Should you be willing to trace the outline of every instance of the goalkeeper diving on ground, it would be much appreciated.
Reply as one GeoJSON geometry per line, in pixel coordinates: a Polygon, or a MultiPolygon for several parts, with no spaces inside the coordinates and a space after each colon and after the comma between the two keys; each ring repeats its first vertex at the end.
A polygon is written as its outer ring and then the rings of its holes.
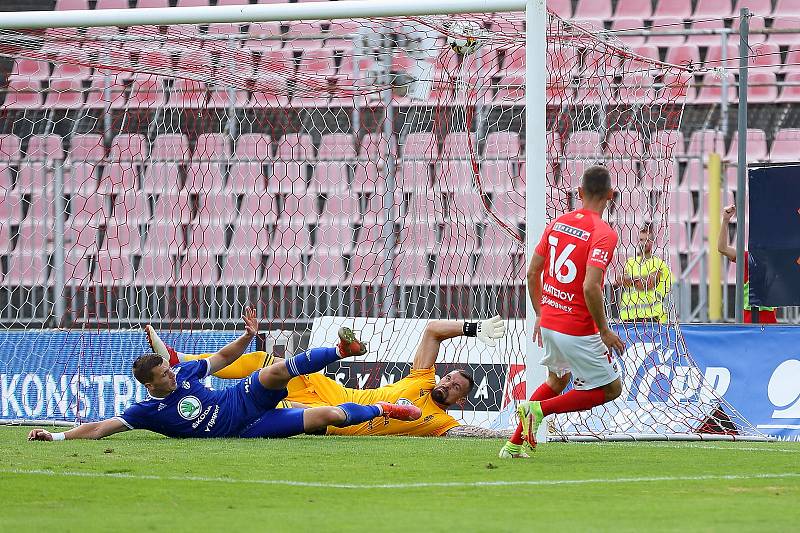
{"type": "MultiPolygon", "coordinates": [[[[475,337],[489,347],[495,347],[496,340],[505,336],[506,324],[502,317],[496,316],[486,320],[474,322],[466,321],[436,320],[428,323],[417,348],[409,375],[392,384],[372,389],[358,389],[348,388],[319,373],[302,373],[289,381],[286,400],[295,406],[320,407],[338,405],[344,403],[371,404],[382,402],[415,406],[421,410],[421,416],[413,421],[390,418],[376,418],[345,426],[328,425],[326,434],[331,435],[365,436],[370,435],[392,435],[507,438],[511,432],[493,430],[474,426],[462,425],[447,412],[448,408],[463,403],[475,385],[472,376],[464,370],[453,370],[436,382],[435,367],[442,341],[461,336],[475,337]]],[[[252,352],[241,356],[236,363],[215,374],[219,378],[235,379],[250,375],[262,367],[280,359],[264,352],[252,352]]],[[[210,354],[183,354],[164,344],[152,327],[146,326],[145,331],[153,351],[174,365],[208,358],[210,354]]]]}
{"type": "Polygon", "coordinates": [[[211,390],[201,380],[209,375],[222,371],[238,360],[258,331],[258,323],[254,310],[246,308],[243,316],[245,333],[206,359],[182,362],[171,367],[159,354],[146,354],[137,358],[133,364],[134,377],[149,391],[147,398],[128,407],[121,415],[102,421],[84,424],[63,433],[55,433],[39,428],[31,430],[27,439],[46,441],[81,439],[98,439],[127,430],[146,429],[169,437],[186,438],[238,437],[243,438],[274,438],[322,432],[329,426],[345,427],[364,423],[375,418],[386,418],[413,421],[421,417],[421,410],[413,405],[398,405],[379,401],[362,404],[346,401],[334,406],[279,409],[275,408],[288,394],[286,387],[292,378],[319,371],[327,365],[345,357],[363,355],[368,350],[349,328],[340,328],[338,346],[328,348],[313,348],[286,359],[255,370],[234,386],[223,390],[211,390]]]}

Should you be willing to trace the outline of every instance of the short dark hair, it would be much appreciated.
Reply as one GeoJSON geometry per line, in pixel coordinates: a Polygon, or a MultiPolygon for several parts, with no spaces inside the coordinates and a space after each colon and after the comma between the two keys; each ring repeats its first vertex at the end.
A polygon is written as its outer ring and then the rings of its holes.
{"type": "Polygon", "coordinates": [[[610,175],[606,167],[599,165],[595,165],[585,170],[582,177],[582,181],[581,185],[586,196],[594,198],[601,198],[606,196],[611,190],[611,182],[610,175]]]}
{"type": "Polygon", "coordinates": [[[468,384],[468,389],[465,394],[468,394],[473,390],[474,386],[474,379],[472,375],[467,372],[463,370],[457,370],[457,373],[465,379],[467,380],[468,384]]]}
{"type": "Polygon", "coordinates": [[[132,368],[135,379],[142,384],[145,384],[151,382],[153,377],[153,369],[161,365],[165,361],[162,357],[153,353],[149,353],[139,356],[133,363],[132,368]]]}

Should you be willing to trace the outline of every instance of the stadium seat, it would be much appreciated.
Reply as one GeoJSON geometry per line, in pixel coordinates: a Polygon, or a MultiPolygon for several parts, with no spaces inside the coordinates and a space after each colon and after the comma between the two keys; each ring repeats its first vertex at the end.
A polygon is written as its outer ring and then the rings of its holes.
{"type": "Polygon", "coordinates": [[[777,101],[781,103],[800,103],[800,71],[793,72],[790,72],[786,75],[783,88],[777,101]]]}
{"type": "Polygon", "coordinates": [[[418,133],[411,133],[407,135],[402,144],[402,153],[404,159],[435,159],[438,153],[437,142],[433,133],[427,132],[420,132],[418,133]]]}
{"type": "Polygon", "coordinates": [[[474,220],[465,219],[462,217],[451,217],[451,222],[447,222],[441,226],[440,233],[440,246],[437,247],[438,253],[446,253],[469,254],[475,252],[479,246],[479,237],[476,225],[474,220]]]}
{"type": "Polygon", "coordinates": [[[240,223],[234,232],[229,251],[240,253],[246,252],[251,253],[261,253],[270,250],[272,246],[273,231],[270,226],[248,219],[242,218],[240,223]]]}
{"type": "Polygon", "coordinates": [[[653,14],[654,18],[667,16],[685,19],[690,17],[692,13],[692,0],[658,0],[658,3],[653,14]]]}
{"type": "Polygon", "coordinates": [[[353,255],[350,261],[349,268],[349,274],[347,278],[346,284],[352,286],[362,286],[364,285],[373,286],[382,282],[383,278],[383,268],[385,257],[377,252],[364,255],[353,255]]]}
{"type": "Polygon", "coordinates": [[[198,136],[192,155],[192,160],[210,160],[220,162],[225,162],[230,156],[230,146],[225,135],[213,133],[205,133],[198,136]]]}
{"type": "MultiPolygon", "coordinates": [[[[309,49],[312,44],[318,44],[322,41],[314,40],[303,40],[303,50],[298,69],[298,74],[306,74],[318,77],[326,77],[333,76],[336,72],[336,68],[333,55],[332,50],[326,48],[318,49],[309,49]]],[[[321,34],[321,30],[317,28],[316,32],[321,34]]]]}
{"type": "Polygon", "coordinates": [[[509,279],[512,279],[516,272],[514,265],[514,257],[508,253],[482,253],[477,259],[475,272],[473,278],[475,283],[481,285],[506,285],[509,279]]]}
{"type": "Polygon", "coordinates": [[[210,90],[210,95],[206,106],[211,109],[227,109],[231,107],[238,108],[242,108],[247,107],[249,96],[246,90],[230,89],[231,93],[229,93],[229,89],[224,87],[212,87],[210,90]]]}
{"type": "Polygon", "coordinates": [[[137,0],[136,7],[139,8],[156,8],[169,7],[169,0],[137,0]]]}
{"type": "Polygon", "coordinates": [[[253,133],[240,135],[236,141],[234,153],[234,157],[239,160],[250,161],[267,161],[272,159],[272,142],[270,136],[266,134],[253,133]]]}
{"type": "Polygon", "coordinates": [[[678,186],[679,174],[676,161],[671,158],[658,159],[646,160],[643,168],[641,186],[647,190],[666,190],[678,186]]]}
{"type": "Polygon", "coordinates": [[[139,167],[138,165],[126,162],[127,163],[110,163],[103,166],[103,171],[100,177],[99,183],[97,191],[103,194],[122,194],[138,190],[138,175],[139,167]]]}
{"type": "Polygon", "coordinates": [[[307,184],[306,180],[310,167],[310,163],[289,160],[277,159],[271,164],[271,173],[267,175],[267,191],[276,194],[287,194],[291,193],[296,194],[303,193],[307,188],[307,184]]]}
{"type": "Polygon", "coordinates": [[[565,144],[565,155],[592,157],[600,157],[602,144],[599,132],[595,131],[588,131],[582,130],[573,132],[565,144]]]}
{"type": "Polygon", "coordinates": [[[93,162],[102,160],[105,156],[105,150],[102,136],[98,134],[74,134],[70,140],[70,147],[68,153],[68,160],[72,162],[93,162]]]}
{"type": "Polygon", "coordinates": [[[719,18],[731,16],[731,4],[730,0],[697,0],[693,15],[694,18],[699,18],[712,17],[719,18]]]}
{"type": "MultiPolygon", "coordinates": [[[[665,32],[680,31],[684,30],[684,17],[667,15],[669,16],[661,16],[653,19],[652,24],[652,30],[665,32]]],[[[665,47],[669,48],[684,45],[687,36],[678,34],[679,35],[650,35],[647,40],[647,45],[658,47],[665,47]]]]}
{"type": "Polygon", "coordinates": [[[747,7],[753,14],[762,16],[768,16],[772,14],[772,0],[736,0],[732,14],[737,18],[742,7],[747,7]]]}
{"type": "Polygon", "coordinates": [[[723,154],[725,146],[723,132],[705,129],[694,131],[690,138],[689,145],[686,151],[686,155],[691,156],[705,156],[712,152],[723,154]]]}
{"type": "Polygon", "coordinates": [[[150,154],[151,160],[158,161],[182,161],[189,158],[189,144],[186,135],[182,134],[163,134],[158,136],[154,139],[153,146],[150,154]]]}
{"type": "MultiPolygon", "coordinates": [[[[789,53],[791,54],[793,50],[791,49],[797,49],[797,45],[800,44],[800,33],[792,32],[787,33],[774,33],[769,35],[768,42],[776,44],[780,46],[786,46],[790,47],[789,53]]],[[[773,19],[772,29],[797,29],[797,23],[796,19],[800,16],[799,12],[793,19],[789,17],[777,17],[773,19]]]]}
{"type": "Polygon", "coordinates": [[[209,0],[177,0],[176,7],[206,7],[210,5],[209,0]]]}
{"type": "Polygon", "coordinates": [[[145,195],[137,193],[129,192],[128,193],[115,195],[113,203],[113,219],[118,223],[136,224],[149,221],[150,215],[150,208],[149,201],[145,195]]]}
{"type": "Polygon", "coordinates": [[[518,158],[523,156],[522,147],[518,134],[514,132],[492,132],[487,135],[484,151],[484,157],[487,159],[498,158],[502,159],[509,158],[518,158]]]}
{"type": "Polygon", "coordinates": [[[748,102],[755,104],[772,104],[779,101],[778,92],[778,87],[775,72],[770,72],[754,71],[748,78],[748,102]]]}
{"type": "Polygon", "coordinates": [[[32,222],[28,221],[23,222],[18,228],[18,236],[15,252],[39,252],[52,250],[53,246],[53,232],[52,227],[41,220],[37,220],[32,222]]]}
{"type": "Polygon", "coordinates": [[[505,161],[499,160],[493,161],[484,161],[481,165],[481,183],[483,191],[490,192],[507,192],[514,189],[513,180],[515,173],[515,163],[512,161],[505,161]]]}
{"type": "Polygon", "coordinates": [[[213,255],[217,255],[223,253],[226,247],[225,238],[225,232],[220,230],[219,223],[206,221],[190,225],[187,229],[187,239],[186,246],[188,251],[198,251],[213,255]]]}
{"type": "Polygon", "coordinates": [[[33,161],[45,161],[60,160],[64,159],[64,154],[62,140],[60,136],[51,134],[49,135],[34,135],[30,137],[26,152],[26,160],[33,161]]]}
{"type": "Polygon", "coordinates": [[[572,0],[549,0],[547,3],[547,8],[551,10],[557,14],[564,19],[568,19],[572,18],[572,0]]]}
{"type": "Polygon", "coordinates": [[[188,195],[171,192],[160,194],[154,204],[153,216],[154,222],[163,222],[170,221],[174,224],[188,224],[193,216],[190,199],[188,195]]]}
{"type": "Polygon", "coordinates": [[[393,258],[393,271],[397,273],[395,280],[398,284],[402,286],[425,285],[429,283],[431,278],[431,263],[429,255],[424,253],[418,253],[415,251],[410,253],[400,253],[393,258]]]}
{"type": "Polygon", "coordinates": [[[133,284],[137,286],[174,286],[176,282],[175,271],[174,255],[166,254],[166,249],[162,250],[155,249],[150,253],[146,253],[142,255],[140,262],[134,276],[133,284]]]}
{"type": "Polygon", "coordinates": [[[145,241],[143,249],[145,256],[151,254],[162,254],[166,253],[173,254],[178,253],[185,246],[183,227],[176,221],[168,222],[164,222],[165,218],[156,216],[155,219],[157,222],[150,223],[147,228],[145,241]]]}
{"type": "Polygon", "coordinates": [[[685,155],[685,143],[683,133],[679,130],[658,130],[655,134],[650,143],[650,151],[653,156],[660,157],[679,157],[685,155]]]}
{"type": "Polygon", "coordinates": [[[243,252],[229,252],[225,258],[219,284],[225,286],[250,285],[256,285],[261,283],[263,277],[262,256],[260,252],[245,251],[243,252]]]}
{"type": "Polygon", "coordinates": [[[149,146],[144,136],[140,134],[119,134],[112,140],[109,157],[114,161],[142,161],[148,157],[149,151],[149,146]]]}
{"type": "MultiPolygon", "coordinates": [[[[749,26],[750,32],[748,36],[748,42],[750,46],[767,41],[768,35],[761,33],[752,33],[755,31],[765,29],[766,23],[763,16],[754,15],[750,17],[749,26]]],[[[738,16],[739,10],[734,11],[735,16],[733,22],[732,32],[729,36],[728,43],[733,45],[738,46],[740,41],[740,36],[738,33],[740,26],[740,19],[738,16]]],[[[768,4],[771,0],[766,0],[768,4]]]]}
{"type": "Polygon", "coordinates": [[[314,194],[305,194],[299,193],[297,194],[287,194],[283,199],[283,203],[280,218],[285,221],[292,220],[302,220],[308,222],[315,221],[319,218],[317,203],[317,196],[314,194]]]}
{"type": "Polygon", "coordinates": [[[317,162],[314,168],[312,176],[310,190],[314,192],[325,193],[340,193],[345,192],[348,188],[348,171],[346,166],[340,162],[334,162],[327,161],[323,162],[317,162]]]}
{"type": "Polygon", "coordinates": [[[28,81],[33,82],[47,80],[50,76],[50,64],[47,62],[21,58],[17,58],[14,63],[11,73],[9,77],[9,81],[28,81]]]}
{"type": "Polygon", "coordinates": [[[1,108],[11,110],[40,109],[42,105],[41,85],[40,81],[14,78],[10,80],[5,93],[5,99],[1,108]]]}
{"type": "Polygon", "coordinates": [[[436,190],[444,192],[463,191],[469,190],[474,186],[472,161],[464,160],[441,160],[434,166],[434,171],[435,179],[434,186],[436,190]]]}
{"type": "Polygon", "coordinates": [[[31,287],[43,285],[47,283],[49,270],[44,256],[40,250],[29,253],[15,253],[7,257],[8,265],[8,270],[2,282],[3,286],[22,286],[31,287]]]}
{"type": "Polygon", "coordinates": [[[51,79],[44,105],[46,108],[61,109],[77,109],[83,106],[84,102],[84,97],[80,80],[74,79],[51,79]]]}
{"type": "Polygon", "coordinates": [[[692,222],[696,221],[696,216],[691,192],[686,190],[677,189],[670,192],[668,201],[669,203],[669,212],[668,216],[670,222],[692,222]]]}
{"type": "Polygon", "coordinates": [[[295,250],[299,252],[306,253],[311,249],[311,239],[308,226],[302,223],[296,223],[285,220],[278,223],[275,227],[274,237],[271,242],[272,248],[276,250],[295,250]]]}
{"type": "MultiPolygon", "coordinates": [[[[394,193],[394,198],[390,200],[387,196],[385,192],[369,194],[362,213],[362,224],[367,225],[384,222],[388,218],[393,220],[405,214],[403,211],[403,196],[399,193],[394,193]],[[391,201],[391,205],[384,205],[384,203],[391,201]]],[[[441,207],[439,207],[439,217],[441,217],[441,207]]],[[[410,202],[414,199],[412,195],[410,202]]],[[[431,218],[435,217],[432,214],[431,218]]]]}
{"type": "Polygon", "coordinates": [[[84,193],[90,193],[96,191],[98,184],[99,176],[102,169],[102,162],[73,162],[70,167],[64,174],[64,194],[72,194],[77,192],[84,193]]]}
{"type": "Polygon", "coordinates": [[[321,224],[315,229],[315,241],[314,248],[315,252],[320,251],[329,251],[341,254],[348,253],[352,250],[354,243],[354,230],[352,225],[337,223],[334,221],[333,223],[321,224]]]}
{"type": "Polygon", "coordinates": [[[184,189],[191,193],[214,192],[221,191],[224,187],[224,178],[223,173],[224,167],[224,163],[213,161],[193,161],[188,165],[185,185],[184,189]]]}
{"type": "Polygon", "coordinates": [[[336,194],[334,195],[329,195],[326,200],[320,218],[320,222],[324,223],[339,222],[354,222],[358,218],[359,208],[358,200],[356,196],[351,194],[336,194]]]}
{"type": "Polygon", "coordinates": [[[524,196],[516,192],[506,194],[494,194],[492,200],[492,208],[495,215],[507,224],[516,224],[524,221],[526,213],[525,210],[525,200],[524,196]]]}
{"type": "Polygon", "coordinates": [[[16,191],[24,193],[36,193],[45,190],[47,184],[50,180],[52,175],[45,162],[22,162],[18,168],[16,191]]]}
{"type": "MultiPolygon", "coordinates": [[[[764,42],[765,43],[751,44],[749,67],[757,69],[751,71],[753,74],[778,71],[782,67],[781,60],[781,54],[778,45],[774,43],[764,42]]],[[[738,51],[735,57],[739,57],[738,51]]]]}
{"type": "MultiPolygon", "coordinates": [[[[702,83],[693,103],[711,105],[719,105],[722,99],[723,91],[721,78],[713,73],[709,72],[704,75],[702,83]]],[[[727,99],[728,103],[737,101],[737,96],[735,80],[729,78],[727,99]]]]}
{"type": "Polygon", "coordinates": [[[776,1],[773,13],[775,20],[779,20],[786,17],[795,17],[800,16],[800,4],[795,0],[776,0],[776,1]]]}
{"type": "Polygon", "coordinates": [[[298,285],[302,283],[307,279],[304,270],[300,253],[296,250],[289,251],[282,249],[271,252],[267,258],[265,264],[265,277],[264,282],[269,285],[281,286],[294,285],[298,285]]]}
{"type": "Polygon", "coordinates": [[[385,173],[382,169],[385,167],[381,161],[366,161],[356,164],[353,181],[351,185],[351,190],[356,193],[382,193],[385,189],[385,173]]]}
{"type": "Polygon", "coordinates": [[[568,159],[561,162],[561,181],[563,186],[569,188],[576,190],[580,184],[583,173],[589,167],[593,165],[596,162],[592,160],[574,159],[568,159]]]}
{"type": "MultiPolygon", "coordinates": [[[[5,255],[11,248],[11,239],[9,233],[9,228],[5,225],[0,225],[0,254],[5,255]]],[[[8,216],[9,212],[4,210],[8,207],[0,201],[0,216],[5,216],[4,220],[9,221],[8,216]]]]}
{"type": "Polygon", "coordinates": [[[88,0],[56,0],[55,7],[55,11],[66,10],[88,10],[89,8],[88,0]]]}
{"type": "Polygon", "coordinates": [[[356,250],[356,254],[371,255],[378,255],[377,253],[384,250],[388,242],[390,237],[395,237],[395,225],[389,221],[389,223],[367,224],[362,225],[358,231],[357,237],[355,245],[356,250]]]}
{"type": "Polygon", "coordinates": [[[207,223],[211,222],[217,224],[219,229],[220,224],[225,225],[230,224],[237,217],[237,201],[236,197],[227,192],[214,191],[209,188],[200,192],[198,199],[198,222],[203,223],[207,223]]]}
{"type": "Polygon", "coordinates": [[[91,224],[96,225],[106,220],[111,213],[109,204],[106,196],[101,193],[88,193],[84,194],[78,193],[71,196],[69,202],[70,221],[74,224],[91,224]]]}
{"type": "Polygon", "coordinates": [[[597,20],[610,19],[612,15],[612,5],[611,0],[578,0],[574,13],[572,18],[580,20],[597,20]]]}
{"type": "Polygon", "coordinates": [[[800,129],[789,129],[780,129],[776,134],[771,149],[769,159],[772,161],[798,161],[797,147],[800,143],[800,129]]]}
{"type": "Polygon", "coordinates": [[[20,150],[21,142],[18,136],[13,134],[0,134],[0,161],[18,161],[20,158],[20,150]]]}
{"type": "MultiPolygon", "coordinates": [[[[482,204],[480,196],[474,191],[468,192],[456,192],[448,194],[448,219],[453,220],[472,222],[485,220],[486,215],[486,211],[482,204]]],[[[507,193],[511,188],[502,191],[507,193]]]]}
{"type": "Polygon", "coordinates": [[[97,258],[92,277],[93,282],[107,287],[111,286],[128,287],[133,281],[133,268],[129,256],[109,255],[101,252],[97,258]]]}
{"type": "Polygon", "coordinates": [[[666,74],[662,81],[662,86],[659,91],[655,102],[661,104],[666,104],[670,103],[679,104],[684,101],[688,104],[693,104],[696,97],[693,77],[688,73],[682,73],[678,74],[666,74]]]}
{"type": "Polygon", "coordinates": [[[614,15],[614,19],[630,17],[646,19],[652,17],[652,5],[647,2],[642,2],[638,0],[618,0],[616,4],[614,15]]]}
{"type": "Polygon", "coordinates": [[[309,134],[292,133],[284,135],[277,143],[276,157],[283,160],[305,161],[306,160],[315,159],[315,154],[312,139],[309,134]]]}
{"type": "MultiPolygon", "coordinates": [[[[721,38],[719,34],[695,34],[687,36],[686,44],[698,46],[719,46],[721,38]]],[[[725,21],[721,18],[717,18],[713,19],[699,20],[691,23],[691,30],[720,30],[725,28],[725,21]]],[[[737,56],[728,56],[732,58],[737,56]]]]}
{"type": "Polygon", "coordinates": [[[322,136],[318,155],[318,159],[323,160],[334,160],[351,159],[356,157],[356,152],[352,134],[341,133],[335,134],[327,134],[322,136]]]}
{"type": "Polygon", "coordinates": [[[367,133],[361,140],[359,147],[358,156],[366,159],[370,161],[376,161],[390,153],[397,154],[397,140],[393,134],[389,139],[382,133],[367,133]]]}
{"type": "Polygon", "coordinates": [[[444,159],[462,159],[469,153],[470,145],[476,150],[478,145],[475,134],[471,132],[450,132],[443,139],[441,154],[444,159]],[[472,139],[471,144],[469,138],[471,137],[472,139]]]}
{"type": "Polygon", "coordinates": [[[180,177],[180,172],[178,163],[167,163],[158,162],[147,164],[142,181],[142,193],[156,194],[176,192],[181,188],[180,177]]]}
{"type": "Polygon", "coordinates": [[[117,79],[109,79],[99,76],[93,77],[89,88],[86,92],[86,99],[84,107],[91,109],[100,109],[108,106],[112,109],[124,109],[127,101],[124,81],[117,79]]]}
{"type": "Polygon", "coordinates": [[[250,193],[244,195],[240,209],[240,220],[242,224],[247,223],[274,224],[278,217],[278,212],[274,197],[270,193],[250,193]]]}
{"type": "Polygon", "coordinates": [[[612,159],[606,161],[606,165],[614,183],[617,188],[630,188],[637,187],[639,180],[639,166],[636,160],[626,159],[612,159]]]}
{"type": "Polygon", "coordinates": [[[698,46],[691,44],[682,44],[684,45],[673,46],[668,48],[665,61],[670,64],[686,66],[691,65],[698,66],[700,63],[700,58],[698,46]]]}
{"type": "Polygon", "coordinates": [[[448,250],[446,253],[439,253],[434,264],[433,277],[438,283],[453,286],[466,286],[472,283],[474,274],[472,254],[468,252],[464,253],[453,253],[448,250]]]}
{"type": "MultiPolygon", "coordinates": [[[[723,66],[722,59],[722,47],[718,44],[713,44],[708,47],[708,49],[705,60],[705,64],[712,68],[723,66]]],[[[738,59],[739,55],[738,46],[727,45],[727,65],[729,68],[738,66],[738,59]]]]}
{"type": "Polygon", "coordinates": [[[617,130],[610,133],[607,139],[605,152],[607,156],[614,158],[640,158],[645,152],[644,144],[638,130],[617,130]]]}
{"type": "MultiPolygon", "coordinates": [[[[612,28],[615,37],[630,47],[640,46],[644,45],[647,37],[643,36],[621,35],[615,32],[619,32],[627,30],[637,30],[644,29],[645,25],[642,18],[629,17],[615,17],[612,22],[612,28]]],[[[645,3],[633,1],[633,5],[643,5],[645,3]]]]}
{"type": "Polygon", "coordinates": [[[116,252],[116,256],[122,251],[126,252],[139,250],[141,246],[141,241],[138,227],[136,224],[116,223],[107,223],[103,232],[103,237],[101,250],[107,252],[116,252]]]}
{"type": "Polygon", "coordinates": [[[425,190],[431,186],[431,172],[432,162],[427,160],[403,160],[400,166],[400,172],[396,179],[397,183],[404,191],[425,190]]]}
{"type": "Polygon", "coordinates": [[[144,78],[134,78],[132,85],[131,92],[125,107],[132,109],[154,109],[158,107],[164,107],[166,100],[166,96],[163,87],[163,83],[161,78],[151,76],[144,78]]]}
{"type": "Polygon", "coordinates": [[[693,158],[688,161],[687,166],[682,179],[679,185],[680,188],[684,190],[698,191],[706,189],[707,181],[706,165],[705,165],[704,161],[697,158],[693,158]]]}
{"type": "Polygon", "coordinates": [[[208,97],[208,90],[206,84],[200,81],[183,79],[176,79],[169,98],[168,107],[172,108],[187,109],[200,109],[204,108],[208,97]]]}
{"type": "MultiPolygon", "coordinates": [[[[800,46],[790,46],[787,54],[786,59],[781,67],[781,71],[790,74],[800,71],[800,46]]],[[[800,44],[800,39],[797,43],[800,44]]]]}
{"type": "Polygon", "coordinates": [[[444,220],[444,207],[442,195],[436,192],[429,190],[419,190],[412,194],[408,203],[406,216],[412,220],[425,221],[444,220]]]}
{"type": "Polygon", "coordinates": [[[397,244],[402,249],[431,253],[437,244],[437,239],[435,229],[431,224],[412,221],[412,222],[402,225],[397,237],[397,244]]]}
{"type": "Polygon", "coordinates": [[[126,9],[129,7],[128,0],[97,0],[96,4],[95,9],[99,10],[102,9],[126,9]]]}
{"type": "MultiPolygon", "coordinates": [[[[52,90],[52,80],[71,80],[75,82],[83,82],[91,77],[92,69],[82,63],[91,64],[92,58],[82,54],[75,57],[68,58],[73,62],[56,63],[52,74],[50,77],[52,90]]],[[[78,83],[78,87],[80,88],[80,83],[78,83]]]]}
{"type": "Polygon", "coordinates": [[[484,252],[498,253],[503,252],[509,253],[514,252],[522,252],[524,249],[524,244],[516,226],[511,226],[509,229],[515,233],[517,237],[512,236],[506,229],[496,224],[486,224],[481,237],[481,244],[480,249],[484,252]]]}
{"type": "Polygon", "coordinates": [[[231,165],[228,179],[227,188],[231,193],[237,194],[260,194],[266,191],[266,182],[262,164],[258,162],[239,162],[231,165]]]}

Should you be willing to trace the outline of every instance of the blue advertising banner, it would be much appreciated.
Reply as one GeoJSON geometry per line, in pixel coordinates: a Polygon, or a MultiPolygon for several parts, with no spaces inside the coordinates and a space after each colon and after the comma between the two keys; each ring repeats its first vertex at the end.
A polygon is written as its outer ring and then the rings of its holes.
{"type": "Polygon", "coordinates": [[[749,169],[749,232],[748,247],[750,259],[750,302],[754,305],[773,307],[800,305],[800,164],[782,164],[749,169]]]}

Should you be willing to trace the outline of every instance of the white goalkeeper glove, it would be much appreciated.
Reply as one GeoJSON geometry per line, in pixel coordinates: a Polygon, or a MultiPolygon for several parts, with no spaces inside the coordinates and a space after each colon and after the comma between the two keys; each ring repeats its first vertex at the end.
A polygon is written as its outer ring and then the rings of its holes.
{"type": "Polygon", "coordinates": [[[497,347],[496,339],[502,338],[505,334],[506,330],[506,322],[498,315],[489,319],[478,322],[476,336],[483,343],[490,347],[497,347]]]}

